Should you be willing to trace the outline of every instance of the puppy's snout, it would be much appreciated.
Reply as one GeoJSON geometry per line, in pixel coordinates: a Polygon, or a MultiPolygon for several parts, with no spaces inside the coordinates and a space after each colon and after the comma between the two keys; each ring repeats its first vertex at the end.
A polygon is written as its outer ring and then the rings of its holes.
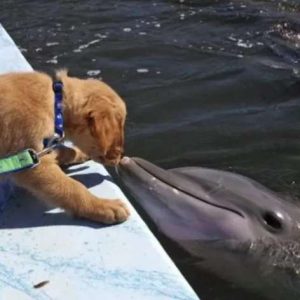
{"type": "Polygon", "coordinates": [[[95,160],[107,166],[114,166],[118,165],[121,159],[120,158],[118,159],[108,159],[107,157],[99,156],[95,159],[95,160]]]}
{"type": "Polygon", "coordinates": [[[107,158],[110,159],[117,159],[122,157],[124,152],[123,148],[121,147],[115,147],[111,149],[107,154],[107,158]]]}
{"type": "Polygon", "coordinates": [[[123,155],[123,149],[119,148],[120,149],[113,149],[107,152],[106,155],[104,155],[98,156],[98,160],[102,163],[106,165],[113,166],[118,165],[120,162],[123,155]]]}

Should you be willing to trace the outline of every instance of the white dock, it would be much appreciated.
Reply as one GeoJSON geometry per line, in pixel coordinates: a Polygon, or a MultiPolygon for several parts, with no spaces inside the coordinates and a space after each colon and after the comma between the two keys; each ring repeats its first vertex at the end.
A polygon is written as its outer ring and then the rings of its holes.
{"type": "MultiPolygon", "coordinates": [[[[65,300],[74,300],[78,299],[91,300],[97,299],[106,300],[128,299],[145,300],[162,300],[166,299],[179,300],[190,300],[199,299],[140,217],[102,165],[90,161],[70,168],[70,175],[83,182],[91,192],[97,195],[110,198],[122,198],[131,208],[132,214],[129,220],[123,224],[105,227],[94,223],[71,218],[58,209],[49,209],[40,202],[22,190],[16,190],[10,193],[8,184],[1,184],[0,189],[0,207],[2,211],[0,215],[0,300],[46,299],[65,300]],[[38,288],[33,287],[38,284],[38,288]]],[[[0,24],[0,73],[15,71],[29,71],[33,69],[19,51],[13,41],[0,24]]]]}

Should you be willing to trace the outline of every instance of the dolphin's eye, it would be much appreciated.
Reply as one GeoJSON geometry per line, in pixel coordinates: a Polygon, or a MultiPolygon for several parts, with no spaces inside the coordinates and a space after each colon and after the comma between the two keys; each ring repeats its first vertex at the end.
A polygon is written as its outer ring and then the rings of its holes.
{"type": "Polygon", "coordinates": [[[263,213],[262,217],[265,224],[270,229],[274,231],[278,231],[282,229],[283,229],[283,217],[281,213],[276,213],[268,211],[267,211],[263,213]]]}

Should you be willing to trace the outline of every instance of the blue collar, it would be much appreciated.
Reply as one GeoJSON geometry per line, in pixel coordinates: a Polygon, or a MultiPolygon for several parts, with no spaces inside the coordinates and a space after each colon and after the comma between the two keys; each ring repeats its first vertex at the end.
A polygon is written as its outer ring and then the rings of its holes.
{"type": "Polygon", "coordinates": [[[63,105],[62,106],[63,96],[63,83],[60,81],[54,81],[53,84],[53,89],[55,96],[55,108],[54,106],[55,114],[55,134],[57,134],[61,139],[64,137],[63,120],[63,115],[62,111],[63,105]]]}
{"type": "Polygon", "coordinates": [[[44,148],[52,148],[56,145],[60,143],[64,137],[63,115],[62,108],[63,110],[63,83],[60,81],[54,81],[53,84],[53,89],[55,97],[54,98],[54,135],[50,138],[48,138],[44,139],[43,144],[44,142],[44,148]]]}

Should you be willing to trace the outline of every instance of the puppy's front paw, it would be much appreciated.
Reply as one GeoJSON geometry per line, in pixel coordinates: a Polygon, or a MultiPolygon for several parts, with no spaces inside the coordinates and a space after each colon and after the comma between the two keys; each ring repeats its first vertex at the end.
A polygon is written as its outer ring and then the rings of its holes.
{"type": "Polygon", "coordinates": [[[120,200],[98,200],[99,203],[95,208],[93,219],[100,222],[107,224],[121,223],[128,219],[130,213],[125,203],[124,203],[120,200]]]}

